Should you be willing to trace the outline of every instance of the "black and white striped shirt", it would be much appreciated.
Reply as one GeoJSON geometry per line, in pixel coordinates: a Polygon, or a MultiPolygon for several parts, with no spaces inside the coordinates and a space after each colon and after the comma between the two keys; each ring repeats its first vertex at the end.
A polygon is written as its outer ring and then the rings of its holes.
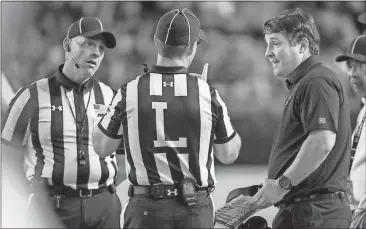
{"type": "Polygon", "coordinates": [[[172,184],[177,183],[187,177],[195,179],[198,186],[203,187],[214,185],[216,181],[214,169],[213,143],[225,143],[231,140],[236,134],[229,117],[226,105],[222,100],[217,90],[202,80],[189,74],[185,67],[171,67],[153,66],[148,73],[122,86],[111,104],[116,108],[106,115],[98,126],[103,133],[112,138],[124,138],[127,162],[126,164],[129,181],[135,185],[148,185],[156,183],[172,184]]]}
{"type": "Polygon", "coordinates": [[[62,74],[62,64],[56,73],[50,77],[39,80],[20,89],[10,103],[9,111],[2,132],[2,139],[12,145],[25,146],[26,152],[25,162],[27,178],[37,177],[48,178],[54,184],[69,186],[74,189],[96,189],[113,184],[117,172],[115,153],[105,158],[100,158],[93,149],[92,136],[93,129],[99,122],[113,98],[114,92],[111,88],[102,83],[92,79],[80,86],[70,80],[62,74]],[[86,163],[82,165],[78,163],[77,154],[81,149],[84,153],[86,163]],[[75,122],[79,121],[79,132],[75,122]],[[84,126],[80,128],[85,115],[84,126]],[[76,141],[79,136],[81,141],[76,141]]]}

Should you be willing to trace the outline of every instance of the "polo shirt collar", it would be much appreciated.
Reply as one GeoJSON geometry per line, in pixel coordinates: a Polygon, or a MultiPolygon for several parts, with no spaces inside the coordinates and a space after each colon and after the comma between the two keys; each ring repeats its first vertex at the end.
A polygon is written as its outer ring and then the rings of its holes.
{"type": "Polygon", "coordinates": [[[88,91],[90,91],[93,87],[93,78],[91,78],[85,82],[81,85],[78,84],[71,80],[66,76],[63,74],[62,70],[64,66],[64,64],[63,64],[59,66],[56,75],[56,79],[58,83],[62,85],[65,89],[69,91],[73,89],[74,89],[77,91],[82,90],[80,89],[85,89],[88,91]]]}
{"type": "Polygon", "coordinates": [[[301,63],[289,76],[285,82],[288,89],[291,89],[293,85],[297,83],[299,80],[305,76],[312,66],[320,62],[315,56],[310,56],[310,57],[301,63]]]}
{"type": "Polygon", "coordinates": [[[151,66],[148,72],[151,73],[155,73],[170,74],[168,73],[177,74],[181,73],[184,74],[184,73],[186,74],[188,73],[188,69],[186,67],[182,66],[166,66],[154,65],[152,66],[151,66]]]}

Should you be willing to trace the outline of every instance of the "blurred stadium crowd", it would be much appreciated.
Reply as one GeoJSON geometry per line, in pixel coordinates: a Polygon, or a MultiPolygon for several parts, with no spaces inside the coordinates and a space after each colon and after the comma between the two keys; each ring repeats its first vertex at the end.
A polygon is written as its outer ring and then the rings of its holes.
{"type": "MultiPolygon", "coordinates": [[[[122,84],[127,82],[143,72],[141,65],[145,63],[149,65],[156,64],[156,51],[153,41],[153,36],[158,19],[165,12],[174,8],[189,8],[200,18],[201,24],[206,33],[207,41],[202,44],[189,71],[200,73],[205,62],[210,64],[208,75],[208,81],[219,90],[229,109],[236,128],[243,140],[243,146],[237,163],[267,163],[273,135],[278,122],[287,92],[284,82],[273,75],[271,67],[264,58],[265,46],[262,30],[263,23],[269,18],[288,9],[299,7],[313,15],[321,36],[320,58],[342,78],[352,101],[352,122],[354,126],[360,103],[348,85],[348,79],[344,73],[345,66],[335,62],[335,56],[346,50],[348,44],[365,28],[357,20],[357,16],[366,10],[365,1],[353,2],[96,2],[58,2],[2,2],[2,72],[8,79],[12,87],[17,90],[22,86],[52,74],[65,57],[62,43],[69,25],[83,16],[97,16],[117,37],[117,48],[108,51],[96,75],[102,81],[116,89],[122,84]]],[[[7,106],[2,105],[2,115],[7,106]]]]}

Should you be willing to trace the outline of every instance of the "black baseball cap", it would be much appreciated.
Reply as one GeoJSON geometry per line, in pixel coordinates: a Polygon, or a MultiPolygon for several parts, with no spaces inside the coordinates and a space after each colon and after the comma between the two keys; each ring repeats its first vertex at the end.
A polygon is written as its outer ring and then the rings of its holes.
{"type": "Polygon", "coordinates": [[[181,10],[179,9],[174,9],[164,14],[160,19],[157,26],[155,36],[159,41],[168,45],[175,46],[188,46],[192,45],[196,41],[200,42],[205,40],[205,35],[203,31],[200,26],[200,22],[198,18],[189,10],[185,8],[181,10]]]}
{"type": "Polygon", "coordinates": [[[361,35],[352,41],[352,42],[346,54],[336,57],[336,61],[339,62],[346,61],[350,59],[356,60],[357,61],[366,63],[366,35],[361,35]]]}
{"type": "Polygon", "coordinates": [[[67,38],[71,39],[77,36],[82,36],[88,38],[92,38],[92,37],[100,34],[103,35],[106,45],[107,48],[114,48],[116,45],[116,41],[115,37],[111,32],[105,31],[101,22],[98,18],[94,17],[85,17],[81,18],[72,24],[71,25],[68,30],[67,37],[67,38]]]}

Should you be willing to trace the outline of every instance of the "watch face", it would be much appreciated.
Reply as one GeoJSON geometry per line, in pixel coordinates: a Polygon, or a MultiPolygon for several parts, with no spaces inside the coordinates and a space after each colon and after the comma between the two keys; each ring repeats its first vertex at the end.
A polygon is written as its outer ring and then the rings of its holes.
{"type": "Polygon", "coordinates": [[[291,186],[291,182],[290,179],[284,176],[281,176],[280,180],[279,178],[279,183],[280,187],[286,190],[290,190],[291,186]]]}

